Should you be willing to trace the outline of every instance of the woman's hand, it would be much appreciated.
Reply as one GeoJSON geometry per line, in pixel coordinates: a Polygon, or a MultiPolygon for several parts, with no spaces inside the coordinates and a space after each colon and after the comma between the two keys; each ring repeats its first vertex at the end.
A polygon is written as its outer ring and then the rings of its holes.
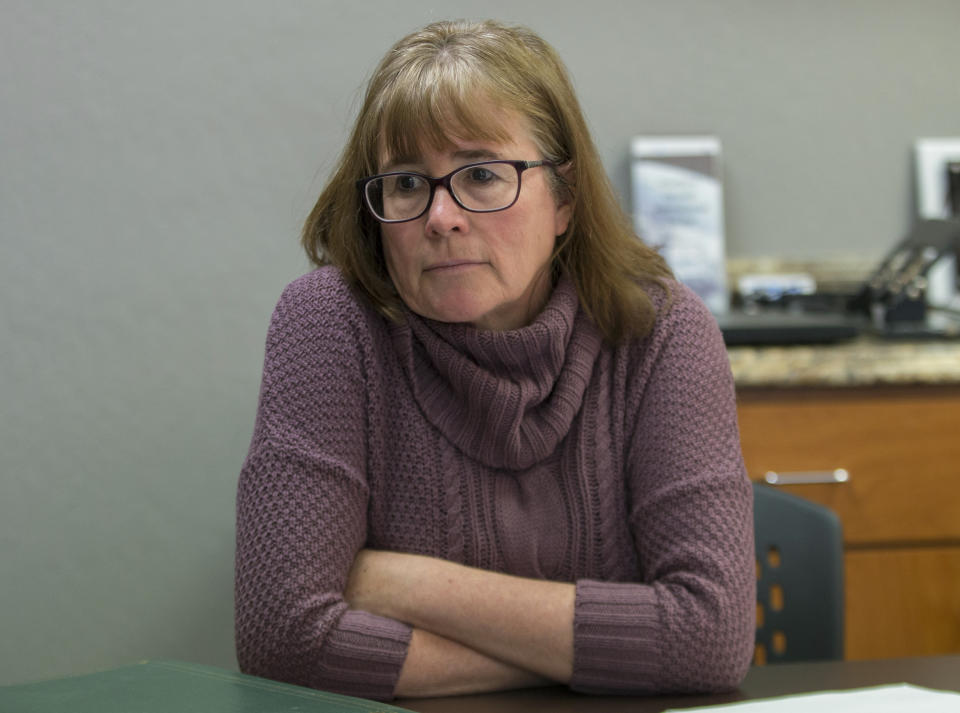
{"type": "Polygon", "coordinates": [[[348,577],[345,596],[351,607],[396,619],[515,667],[523,668],[554,681],[567,683],[572,675],[573,655],[573,620],[575,589],[572,584],[522,578],[469,567],[438,558],[386,551],[362,550],[357,556],[348,577]]]}

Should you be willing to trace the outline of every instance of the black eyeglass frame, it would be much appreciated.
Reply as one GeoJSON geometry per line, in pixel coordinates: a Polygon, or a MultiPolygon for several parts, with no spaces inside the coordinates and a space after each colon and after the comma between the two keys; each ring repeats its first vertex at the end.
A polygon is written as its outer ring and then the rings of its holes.
{"type": "Polygon", "coordinates": [[[409,222],[420,218],[428,212],[432,204],[437,186],[443,186],[457,205],[468,212],[479,213],[492,213],[507,210],[518,201],[522,184],[522,173],[526,170],[542,166],[556,167],[558,163],[548,160],[538,160],[534,161],[493,159],[464,165],[441,177],[435,178],[412,171],[398,171],[362,178],[355,183],[361,194],[363,203],[371,215],[380,223],[391,224],[409,222]],[[463,204],[451,186],[452,177],[461,171],[490,164],[510,164],[517,170],[517,189],[514,198],[508,205],[493,209],[472,209],[463,204]],[[413,217],[393,220],[381,218],[373,208],[366,187],[375,180],[400,175],[412,175],[424,179],[430,187],[429,196],[424,208],[420,213],[413,217]]]}

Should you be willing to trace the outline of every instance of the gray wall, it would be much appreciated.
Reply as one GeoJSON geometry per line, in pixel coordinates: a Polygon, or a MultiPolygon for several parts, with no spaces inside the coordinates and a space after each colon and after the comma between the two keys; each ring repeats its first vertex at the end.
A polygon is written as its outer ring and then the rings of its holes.
{"type": "MultiPolygon", "coordinates": [[[[474,15],[478,4],[467,0],[345,3],[325,0],[166,2],[0,0],[0,683],[85,671],[151,657],[174,657],[232,667],[232,543],[234,486],[252,428],[265,328],[281,286],[308,268],[297,246],[297,231],[345,137],[365,76],[395,38],[433,18],[474,15]]],[[[956,72],[960,2],[879,0],[709,0],[553,2],[487,0],[487,15],[531,24],[558,48],[570,67],[608,169],[626,197],[628,140],[636,133],[711,132],[722,137],[725,153],[730,256],[880,256],[912,221],[911,144],[919,136],[960,135],[960,92],[956,72]]]]}

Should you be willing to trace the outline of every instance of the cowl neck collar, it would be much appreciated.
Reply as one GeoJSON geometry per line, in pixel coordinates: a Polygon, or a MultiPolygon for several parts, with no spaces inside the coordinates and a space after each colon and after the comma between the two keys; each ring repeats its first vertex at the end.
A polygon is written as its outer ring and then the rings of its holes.
{"type": "Polygon", "coordinates": [[[468,456],[489,467],[512,470],[526,469],[555,452],[580,408],[601,344],[601,335],[580,307],[575,288],[569,280],[561,277],[544,309],[530,325],[512,331],[481,330],[465,324],[444,323],[426,319],[406,310],[405,321],[392,327],[392,338],[419,407],[433,425],[468,456]]]}

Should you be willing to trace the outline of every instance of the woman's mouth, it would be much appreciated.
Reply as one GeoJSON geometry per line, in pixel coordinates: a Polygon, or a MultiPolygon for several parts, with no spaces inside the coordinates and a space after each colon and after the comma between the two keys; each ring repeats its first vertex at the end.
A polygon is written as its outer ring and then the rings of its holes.
{"type": "Polygon", "coordinates": [[[470,260],[445,260],[428,265],[425,269],[424,272],[453,271],[474,267],[485,263],[482,261],[470,260]]]}

